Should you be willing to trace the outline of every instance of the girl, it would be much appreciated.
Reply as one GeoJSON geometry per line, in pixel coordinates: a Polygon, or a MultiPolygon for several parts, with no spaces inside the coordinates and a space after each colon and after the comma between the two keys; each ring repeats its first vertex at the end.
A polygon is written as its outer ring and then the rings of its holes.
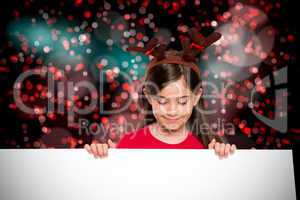
{"type": "Polygon", "coordinates": [[[205,119],[201,112],[202,105],[201,96],[203,92],[202,88],[199,68],[195,61],[197,54],[203,49],[219,39],[221,34],[214,33],[206,38],[197,35],[196,29],[191,29],[189,33],[193,43],[186,37],[181,40],[184,51],[179,52],[173,50],[165,51],[167,46],[164,44],[160,44],[158,40],[154,38],[147,44],[146,48],[135,47],[131,47],[127,50],[135,51],[139,51],[154,57],[148,65],[146,69],[145,79],[143,85],[141,100],[147,113],[145,118],[146,125],[134,132],[125,133],[118,144],[114,144],[109,138],[108,143],[85,145],[84,148],[96,157],[105,158],[108,153],[108,148],[131,148],[188,149],[203,149],[205,148],[214,149],[216,154],[222,159],[235,151],[236,147],[235,145],[226,144],[225,138],[206,132],[201,131],[203,123],[206,123],[205,119]],[[196,45],[197,49],[193,49],[196,45]]]}

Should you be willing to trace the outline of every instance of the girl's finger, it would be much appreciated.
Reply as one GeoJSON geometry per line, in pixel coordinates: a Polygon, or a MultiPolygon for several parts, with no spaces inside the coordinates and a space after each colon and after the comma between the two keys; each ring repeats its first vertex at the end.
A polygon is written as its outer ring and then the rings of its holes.
{"type": "Polygon", "coordinates": [[[109,148],[115,148],[116,146],[116,144],[111,141],[113,140],[109,139],[108,140],[108,144],[109,148]]]}
{"type": "Polygon", "coordinates": [[[225,157],[229,157],[228,156],[230,152],[230,150],[231,146],[228,142],[225,147],[225,157]]]}
{"type": "Polygon", "coordinates": [[[90,145],[91,147],[91,151],[94,156],[94,158],[98,158],[97,157],[98,152],[96,144],[92,144],[90,145]]]}
{"type": "Polygon", "coordinates": [[[96,147],[97,145],[97,149],[98,153],[97,156],[101,158],[104,156],[103,147],[102,148],[103,144],[97,144],[96,147]]]}
{"type": "Polygon", "coordinates": [[[223,158],[225,154],[225,145],[226,147],[225,143],[222,143],[220,146],[220,150],[219,154],[221,158],[223,158]]]}
{"type": "Polygon", "coordinates": [[[108,156],[108,144],[104,143],[102,146],[103,152],[103,156],[106,157],[108,156]]]}
{"type": "Polygon", "coordinates": [[[236,145],[232,144],[234,145],[231,145],[230,152],[232,155],[234,153],[237,148],[236,149],[236,145]]]}
{"type": "Polygon", "coordinates": [[[216,154],[219,155],[220,149],[220,144],[221,143],[217,142],[214,147],[215,151],[216,154]]]}
{"type": "Polygon", "coordinates": [[[92,153],[91,150],[91,149],[90,145],[86,144],[84,145],[84,149],[86,149],[90,155],[92,153]]]}
{"type": "Polygon", "coordinates": [[[214,139],[209,143],[208,147],[209,149],[213,149],[216,143],[216,140],[214,139]]]}

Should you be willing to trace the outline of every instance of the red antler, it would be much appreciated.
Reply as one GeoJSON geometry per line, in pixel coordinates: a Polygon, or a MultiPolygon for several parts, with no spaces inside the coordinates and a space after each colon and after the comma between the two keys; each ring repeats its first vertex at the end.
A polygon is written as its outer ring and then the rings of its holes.
{"type": "Polygon", "coordinates": [[[197,28],[191,28],[188,33],[189,36],[192,41],[192,43],[189,42],[191,41],[187,38],[183,38],[181,41],[181,42],[183,49],[183,58],[188,61],[195,61],[197,56],[206,48],[208,47],[221,38],[221,34],[217,32],[215,32],[211,34],[207,37],[202,36],[196,29],[197,28]]]}
{"type": "Polygon", "coordinates": [[[160,60],[164,58],[164,54],[166,49],[167,49],[167,45],[165,44],[160,43],[158,39],[156,38],[152,38],[147,44],[144,48],[133,46],[127,48],[127,51],[131,51],[140,52],[144,53],[146,55],[150,55],[154,56],[157,60],[160,60]]]}
{"type": "MultiPolygon", "coordinates": [[[[181,44],[183,49],[182,56],[183,60],[185,60],[189,62],[194,62],[196,61],[196,57],[206,48],[221,38],[221,34],[217,32],[215,32],[211,34],[207,37],[202,36],[197,30],[196,28],[191,28],[188,32],[189,37],[185,36],[181,38],[181,44]]],[[[146,55],[151,55],[155,57],[157,61],[161,60],[165,58],[165,53],[167,49],[167,45],[162,43],[156,38],[152,38],[147,44],[144,48],[135,46],[128,47],[127,50],[128,51],[142,52],[146,55]]]]}

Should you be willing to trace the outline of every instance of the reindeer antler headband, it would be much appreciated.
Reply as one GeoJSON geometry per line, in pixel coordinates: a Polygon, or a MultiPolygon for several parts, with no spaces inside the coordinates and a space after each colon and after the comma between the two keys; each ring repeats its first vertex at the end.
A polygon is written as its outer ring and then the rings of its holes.
{"type": "Polygon", "coordinates": [[[189,37],[183,36],[181,39],[182,51],[167,51],[167,45],[160,42],[157,38],[153,38],[148,42],[144,48],[139,47],[135,46],[129,47],[128,46],[127,51],[143,52],[146,55],[150,55],[154,57],[148,65],[147,68],[147,72],[151,68],[157,65],[162,64],[170,64],[172,63],[177,64],[181,64],[188,67],[191,67],[198,75],[200,78],[200,73],[199,68],[196,62],[197,56],[206,48],[221,38],[221,34],[216,32],[212,33],[207,37],[202,36],[195,28],[191,28],[188,32],[189,37]]]}

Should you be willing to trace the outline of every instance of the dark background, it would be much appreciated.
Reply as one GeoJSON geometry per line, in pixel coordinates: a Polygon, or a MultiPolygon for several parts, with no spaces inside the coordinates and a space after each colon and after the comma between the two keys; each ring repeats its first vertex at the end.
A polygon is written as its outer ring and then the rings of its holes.
{"type": "MultiPolygon", "coordinates": [[[[63,25],[70,26],[86,21],[89,25],[96,20],[96,13],[105,10],[105,2],[89,0],[76,1],[16,0],[3,1],[0,10],[0,98],[0,148],[46,148],[50,147],[61,148],[81,148],[85,143],[89,143],[95,138],[84,135],[79,137],[77,128],[66,127],[66,117],[58,116],[53,120],[46,117],[46,122],[42,125],[36,116],[29,116],[13,108],[12,90],[14,82],[20,73],[24,71],[24,65],[28,65],[29,70],[37,67],[37,60],[20,62],[14,60],[21,51],[19,41],[12,39],[10,25],[15,22],[19,22],[23,19],[35,18],[38,20],[42,18],[39,12],[40,8],[49,13],[54,10],[53,14],[49,14],[56,22],[65,21],[63,25]],[[50,134],[45,134],[43,127],[54,128],[50,134]]],[[[296,183],[299,184],[299,165],[296,160],[299,155],[299,139],[300,131],[298,117],[296,113],[299,100],[299,69],[297,56],[298,52],[298,31],[296,14],[298,13],[295,1],[274,0],[270,1],[260,1],[251,0],[247,1],[239,1],[244,4],[252,6],[264,11],[268,18],[268,23],[272,25],[276,31],[274,47],[272,51],[279,62],[273,66],[264,62],[260,68],[259,74],[266,74],[275,69],[288,66],[288,84],[283,86],[288,88],[288,133],[282,134],[258,121],[247,108],[239,110],[232,119],[246,120],[248,128],[252,131],[257,121],[259,127],[265,127],[267,132],[255,134],[246,132],[242,129],[237,129],[237,134],[229,138],[232,143],[236,143],[239,148],[248,148],[255,147],[259,149],[293,149],[296,183]],[[283,52],[288,55],[289,59],[282,59],[279,52],[283,52]]],[[[202,34],[207,35],[213,31],[215,27],[207,26],[201,27],[201,23],[215,20],[219,22],[218,17],[235,5],[238,1],[200,1],[200,5],[196,5],[194,1],[161,1],[109,1],[110,7],[107,12],[115,11],[121,16],[130,13],[137,13],[136,23],[148,13],[153,13],[155,26],[167,28],[176,39],[179,35],[178,26],[183,25],[190,27],[200,25],[202,34]],[[145,7],[146,14],[139,14],[140,7],[145,7]],[[124,4],[124,9],[119,9],[120,4],[124,4]],[[182,17],[178,18],[179,13],[182,17]]],[[[118,118],[111,118],[98,112],[97,120],[90,115],[84,117],[93,120],[103,122],[108,119],[113,121],[118,118]]],[[[150,38],[155,35],[154,29],[144,28],[142,33],[150,38]]],[[[105,42],[99,40],[95,37],[90,42],[101,47],[105,46],[105,42]]],[[[119,88],[111,91],[109,83],[104,86],[106,93],[120,92],[119,88]]],[[[178,39],[169,46],[173,48],[181,48],[178,39]]],[[[41,80],[32,80],[33,84],[46,84],[41,80]]],[[[45,55],[41,54],[35,58],[42,58],[42,62],[46,60],[45,55]]],[[[103,107],[110,108],[109,100],[103,107]]],[[[266,107],[265,112],[273,109],[266,107]]],[[[34,100],[33,104],[41,103],[34,100]]],[[[135,28],[139,32],[139,25],[135,28]]],[[[266,94],[265,98],[272,98],[266,94]]],[[[251,76],[248,80],[254,80],[251,76]]],[[[92,37],[94,32],[90,31],[92,37]]]]}

